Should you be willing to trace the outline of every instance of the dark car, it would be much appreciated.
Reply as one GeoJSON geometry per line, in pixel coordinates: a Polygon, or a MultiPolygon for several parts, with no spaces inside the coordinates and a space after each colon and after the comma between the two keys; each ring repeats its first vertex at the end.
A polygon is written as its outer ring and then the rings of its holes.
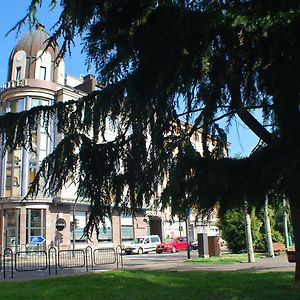
{"type": "Polygon", "coordinates": [[[178,237],[173,240],[169,242],[159,244],[156,248],[156,253],[160,253],[167,252],[175,253],[175,252],[183,250],[187,250],[187,245],[188,245],[186,237],[178,237]]]}

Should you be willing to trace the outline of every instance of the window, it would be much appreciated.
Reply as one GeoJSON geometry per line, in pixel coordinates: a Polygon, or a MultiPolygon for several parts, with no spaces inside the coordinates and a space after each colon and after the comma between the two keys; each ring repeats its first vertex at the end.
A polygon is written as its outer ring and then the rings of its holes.
{"type": "Polygon", "coordinates": [[[4,220],[5,224],[4,229],[5,227],[5,248],[8,247],[13,248],[11,247],[16,247],[19,245],[20,235],[19,231],[20,217],[20,213],[19,209],[5,209],[4,212],[4,216],[5,216],[4,220]]]}
{"type": "Polygon", "coordinates": [[[21,67],[16,67],[16,73],[15,80],[17,80],[17,81],[21,79],[21,67]]]}
{"type": "Polygon", "coordinates": [[[40,80],[46,80],[46,67],[40,66],[40,70],[39,77],[40,80]]]}
{"type": "Polygon", "coordinates": [[[21,160],[22,154],[21,150],[14,150],[16,151],[12,151],[7,154],[6,176],[6,197],[17,197],[21,196],[21,185],[20,187],[21,179],[21,166],[22,162],[21,160]]]}
{"type": "Polygon", "coordinates": [[[151,242],[154,243],[159,243],[160,242],[158,237],[151,237],[151,242]]]}
{"type": "Polygon", "coordinates": [[[75,213],[75,223],[73,220],[73,214],[71,214],[70,218],[70,222],[73,222],[73,224],[76,224],[73,229],[71,233],[71,242],[73,242],[73,231],[74,229],[75,241],[76,242],[86,242],[88,237],[84,236],[83,237],[85,225],[86,227],[88,217],[87,212],[83,212],[77,211],[75,213]]]}
{"type": "MultiPolygon", "coordinates": [[[[46,217],[45,210],[46,209],[27,209],[26,212],[26,244],[30,244],[30,237],[33,236],[41,236],[45,238],[46,234],[45,217],[46,217]]],[[[30,245],[33,246],[37,246],[35,245],[30,245]]]]}
{"type": "Polygon", "coordinates": [[[131,240],[133,240],[134,236],[133,219],[131,215],[121,215],[121,237],[122,241],[131,240]]]}
{"type": "Polygon", "coordinates": [[[112,240],[112,224],[111,219],[106,217],[104,227],[102,223],[100,224],[99,225],[99,230],[98,241],[101,242],[111,242],[112,240]]]}
{"type": "Polygon", "coordinates": [[[24,111],[24,99],[18,99],[14,100],[11,100],[7,102],[6,112],[10,112],[14,113],[24,111]]]}
{"type": "MultiPolygon", "coordinates": [[[[36,174],[42,161],[49,153],[50,143],[50,139],[46,131],[45,127],[42,126],[42,119],[40,125],[35,132],[32,132],[32,143],[34,151],[35,152],[30,152],[29,157],[29,179],[28,183],[30,184],[33,181],[36,174]]],[[[48,101],[37,99],[32,99],[31,103],[31,107],[34,107],[44,105],[48,105],[49,103],[48,101]]],[[[41,180],[41,186],[43,186],[43,182],[41,180]]]]}
{"type": "MultiPolygon", "coordinates": [[[[6,180],[5,184],[6,188],[5,197],[21,197],[21,178],[22,156],[22,149],[16,149],[18,150],[11,151],[7,153],[6,170],[6,180]]],[[[6,111],[14,113],[24,111],[24,99],[14,99],[16,100],[11,100],[7,102],[6,111]]]]}

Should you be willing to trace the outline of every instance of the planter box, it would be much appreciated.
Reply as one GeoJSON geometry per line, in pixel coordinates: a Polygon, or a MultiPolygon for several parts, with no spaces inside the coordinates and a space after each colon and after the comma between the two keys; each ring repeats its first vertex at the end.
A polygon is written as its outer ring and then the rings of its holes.
{"type": "Polygon", "coordinates": [[[286,250],[288,261],[290,263],[295,263],[296,261],[296,251],[294,250],[286,250]]]}

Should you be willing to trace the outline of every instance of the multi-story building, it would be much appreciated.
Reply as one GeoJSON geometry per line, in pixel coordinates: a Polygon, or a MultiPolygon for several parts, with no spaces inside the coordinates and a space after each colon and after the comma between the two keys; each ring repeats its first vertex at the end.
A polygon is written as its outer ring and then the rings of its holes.
{"type": "MultiPolygon", "coordinates": [[[[112,211],[112,217],[106,220],[105,229],[101,227],[99,237],[93,235],[90,241],[82,236],[89,211],[89,203],[76,200],[76,187],[71,185],[61,190],[60,194],[53,197],[45,197],[42,193],[35,198],[21,201],[28,192],[29,185],[36,173],[42,160],[51,152],[61,139],[54,129],[48,135],[43,128],[42,120],[33,136],[34,152],[24,149],[20,149],[7,153],[1,158],[0,179],[0,244],[2,248],[11,247],[22,248],[39,246],[46,247],[52,246],[69,247],[82,247],[89,244],[95,247],[117,245],[123,242],[148,233],[157,234],[163,239],[177,235],[185,235],[185,227],[178,221],[169,224],[168,214],[155,210],[142,211],[134,216],[121,215],[117,210],[112,211]],[[65,226],[61,231],[57,231],[56,224],[57,219],[63,220],[65,226]],[[74,229],[74,223],[78,224],[74,229]]],[[[0,111],[2,115],[8,112],[20,112],[41,105],[50,105],[57,102],[64,102],[72,99],[76,100],[99,87],[93,75],[88,75],[82,78],[78,78],[69,75],[65,76],[65,68],[63,59],[57,60],[59,49],[57,45],[45,49],[49,36],[44,30],[43,26],[38,26],[35,31],[30,32],[20,39],[12,51],[9,59],[8,74],[8,81],[2,87],[0,93],[0,111]]],[[[201,140],[196,132],[194,136],[196,145],[201,140]]],[[[191,235],[194,236],[194,229],[191,225],[191,235]]]]}

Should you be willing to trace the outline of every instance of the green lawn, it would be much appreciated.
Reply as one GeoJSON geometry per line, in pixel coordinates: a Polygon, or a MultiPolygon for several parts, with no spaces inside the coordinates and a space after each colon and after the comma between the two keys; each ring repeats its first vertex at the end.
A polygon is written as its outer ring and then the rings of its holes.
{"type": "MultiPolygon", "coordinates": [[[[187,263],[195,263],[214,264],[220,264],[239,263],[244,263],[248,262],[248,258],[247,253],[243,253],[239,254],[223,254],[219,257],[214,256],[206,258],[198,258],[186,260],[187,263]]],[[[266,257],[266,254],[259,253],[255,253],[255,258],[258,259],[264,257],[266,257]]]]}
{"type": "Polygon", "coordinates": [[[277,273],[271,272],[267,273],[231,272],[165,272],[129,271],[121,270],[123,271],[102,272],[102,273],[68,277],[59,277],[47,279],[28,281],[15,281],[13,280],[0,283],[0,297],[5,300],[16,299],[24,300],[29,299],[35,299],[39,300],[48,299],[58,300],[79,299],[123,300],[164,299],[162,300],[208,299],[299,299],[300,295],[300,286],[293,283],[293,273],[277,273]]]}

